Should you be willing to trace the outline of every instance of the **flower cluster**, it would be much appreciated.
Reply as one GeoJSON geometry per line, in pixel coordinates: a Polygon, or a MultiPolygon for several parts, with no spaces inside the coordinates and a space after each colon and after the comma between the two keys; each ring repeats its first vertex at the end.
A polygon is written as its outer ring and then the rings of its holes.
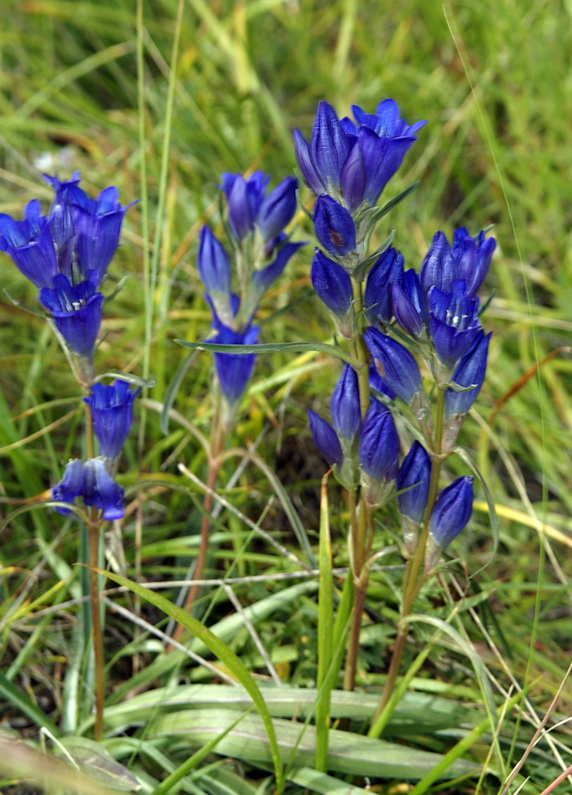
{"type": "MultiPolygon", "coordinates": [[[[94,432],[99,445],[100,456],[83,462],[77,459],[71,460],[66,466],[63,478],[52,490],[53,500],[73,504],[77,498],[81,497],[87,506],[96,508],[102,511],[102,518],[109,520],[121,518],[124,513],[123,490],[113,478],[117,460],[132,424],[134,399],[141,389],[131,389],[129,383],[123,380],[117,379],[111,385],[95,383],[84,401],[90,408],[94,432]]],[[[59,507],[59,513],[70,513],[67,509],[59,507]]]]}
{"type": "Polygon", "coordinates": [[[393,100],[384,100],[373,115],[353,106],[355,121],[339,119],[331,106],[320,101],[309,143],[297,129],[293,138],[299,165],[306,184],[317,196],[313,217],[316,236],[321,247],[316,249],[311,270],[312,285],[332,316],[339,333],[350,341],[354,352],[365,346],[371,360],[357,360],[354,367],[370,367],[369,390],[384,400],[367,395],[367,413],[361,413],[357,373],[347,364],[331,399],[332,426],[312,411],[309,415],[311,432],[318,448],[347,489],[360,484],[367,502],[376,502],[387,497],[393,483],[396,487],[406,550],[413,555],[420,527],[427,522],[431,537],[425,564],[431,569],[436,557],[466,525],[472,510],[472,477],[459,478],[437,495],[434,488],[428,505],[434,460],[442,461],[452,448],[462,422],[477,397],[484,380],[490,335],[481,327],[478,292],[487,272],[497,242],[482,232],[473,238],[465,228],[455,230],[451,244],[443,232],[437,232],[418,272],[405,268],[404,256],[394,247],[382,247],[370,256],[366,248],[374,226],[384,211],[374,206],[425,122],[407,125],[393,100]],[[400,440],[390,408],[398,398],[410,407],[424,442],[415,441],[399,467],[400,440]],[[436,440],[430,400],[441,394],[437,413],[441,411],[443,434],[436,440]],[[426,393],[419,359],[423,359],[435,388],[426,393]]]}
{"type": "Polygon", "coordinates": [[[89,373],[95,344],[102,318],[103,295],[99,290],[119,243],[122,221],[128,207],[122,207],[118,201],[118,190],[114,187],[108,187],[95,199],[89,198],[79,186],[80,178],[76,171],[69,182],[62,182],[55,176],[43,175],[55,193],[48,216],[42,215],[39,201],[33,200],[27,205],[24,220],[18,221],[5,214],[0,214],[0,249],[8,253],[18,268],[39,290],[38,301],[48,312],[66,350],[83,361],[83,371],[89,373]]]}
{"type": "MultiPolygon", "coordinates": [[[[24,220],[19,221],[6,214],[0,214],[0,249],[8,254],[22,273],[39,289],[38,300],[47,311],[79,382],[84,389],[93,381],[93,353],[101,322],[104,297],[100,289],[118,246],[124,214],[128,208],[120,205],[116,187],[108,187],[95,199],[89,198],[79,186],[80,179],[77,171],[68,182],[62,182],[55,176],[43,175],[55,194],[47,217],[42,214],[39,202],[35,199],[27,205],[24,220]]],[[[139,390],[132,390],[126,381],[117,380],[110,386],[94,383],[85,402],[89,405],[94,431],[100,447],[100,456],[83,461],[75,459],[68,463],[62,479],[52,490],[53,500],[71,504],[80,496],[87,506],[101,510],[103,519],[113,520],[123,516],[123,490],[113,479],[117,459],[131,426],[134,399],[139,390]]],[[[66,508],[58,508],[61,513],[70,513],[66,508]]]]}
{"type": "MultiPolygon", "coordinates": [[[[252,321],[260,299],[269,286],[281,275],[291,257],[303,243],[290,242],[284,230],[293,218],[296,208],[297,181],[291,177],[284,179],[275,189],[266,192],[270,177],[258,170],[248,180],[240,174],[224,173],[221,186],[227,202],[228,220],[232,238],[231,243],[235,261],[234,277],[230,258],[226,248],[206,225],[200,232],[197,266],[213,316],[213,332],[209,340],[213,343],[233,345],[257,345],[259,329],[252,321]],[[233,280],[238,291],[233,292],[233,280]]],[[[237,354],[216,352],[214,356],[217,375],[223,396],[230,407],[235,406],[247,387],[255,362],[255,354],[237,354]]]]}

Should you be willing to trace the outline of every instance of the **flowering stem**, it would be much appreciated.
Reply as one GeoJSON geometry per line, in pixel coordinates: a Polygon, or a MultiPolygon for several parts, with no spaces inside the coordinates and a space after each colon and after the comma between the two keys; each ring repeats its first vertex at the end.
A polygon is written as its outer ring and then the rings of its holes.
{"type": "MultiPolygon", "coordinates": [[[[350,691],[354,689],[356,675],[362,617],[367,591],[369,577],[367,565],[367,556],[372,540],[371,515],[362,492],[356,500],[356,491],[349,490],[349,503],[351,527],[352,567],[355,588],[354,593],[354,600],[344,675],[344,689],[350,691]]],[[[369,405],[369,377],[368,373],[369,357],[362,333],[363,311],[362,284],[352,279],[355,332],[352,342],[354,358],[358,364],[357,371],[361,418],[365,418],[369,405]]]]}
{"type": "Polygon", "coordinates": [[[430,518],[437,496],[442,458],[442,444],[444,413],[444,391],[438,388],[436,405],[435,428],[433,443],[433,458],[426,510],[421,534],[413,557],[408,561],[405,572],[402,605],[397,637],[385,685],[380,702],[373,719],[370,735],[379,737],[390,716],[390,711],[384,712],[394,688],[406,643],[410,623],[403,621],[410,613],[414,602],[425,580],[425,573],[420,573],[423,564],[429,531],[430,518]]]}

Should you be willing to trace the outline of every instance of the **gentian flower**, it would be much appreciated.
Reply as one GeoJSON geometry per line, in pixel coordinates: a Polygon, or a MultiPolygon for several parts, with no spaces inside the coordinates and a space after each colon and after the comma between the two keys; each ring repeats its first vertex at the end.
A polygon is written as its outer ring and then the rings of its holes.
{"type": "Polygon", "coordinates": [[[422,384],[419,368],[413,356],[405,347],[395,340],[383,334],[373,327],[368,327],[363,334],[367,346],[373,358],[377,370],[391,390],[408,404],[421,392],[422,384]]]}
{"type": "Polygon", "coordinates": [[[466,292],[469,297],[473,297],[481,286],[490,265],[492,255],[496,247],[496,242],[494,238],[485,239],[485,233],[481,231],[476,238],[471,237],[464,227],[455,230],[452,247],[443,232],[437,232],[434,236],[431,246],[421,266],[420,279],[422,288],[427,296],[432,287],[436,286],[444,292],[451,292],[453,283],[458,280],[464,280],[466,284],[466,292]]]}
{"type": "MultiPolygon", "coordinates": [[[[256,358],[256,354],[235,354],[214,352],[215,367],[222,392],[228,403],[232,406],[242,397],[252,374],[256,358]]],[[[235,331],[222,324],[218,325],[216,337],[211,341],[218,344],[235,344],[253,345],[257,343],[259,330],[258,326],[250,326],[243,331],[235,331]]]]}
{"type": "Polygon", "coordinates": [[[468,522],[472,512],[473,502],[473,477],[460,477],[442,491],[435,503],[430,520],[430,532],[433,539],[440,550],[444,550],[460,533],[468,522]]]}
{"type": "MultiPolygon", "coordinates": [[[[52,488],[52,500],[73,504],[77,498],[81,497],[86,505],[101,510],[103,519],[112,520],[123,518],[124,512],[124,491],[110,476],[102,458],[96,458],[83,462],[77,459],[69,462],[66,466],[62,480],[52,488]]],[[[57,508],[58,512],[65,514],[70,512],[63,508],[57,508]]]]}
{"type": "Polygon", "coordinates": [[[312,410],[308,410],[308,418],[311,432],[314,442],[320,453],[331,467],[335,465],[341,466],[343,463],[343,454],[339,439],[335,431],[326,420],[312,410]]]}
{"type": "Polygon", "coordinates": [[[311,278],[312,284],[319,297],[327,307],[339,320],[344,321],[351,307],[352,297],[352,287],[351,280],[347,272],[338,264],[324,255],[319,249],[315,249],[315,253],[311,269],[311,278]]]}
{"type": "Polygon", "coordinates": [[[403,461],[396,478],[396,488],[403,493],[398,496],[398,503],[401,514],[407,517],[416,523],[420,523],[423,518],[427,501],[432,466],[430,457],[423,446],[419,442],[415,441],[406,457],[403,461]]]}
{"type": "Polygon", "coordinates": [[[392,305],[390,285],[401,280],[403,273],[403,255],[391,246],[375,262],[368,274],[364,296],[365,315],[369,323],[373,325],[379,324],[388,325],[394,313],[392,305]]]}
{"type": "Polygon", "coordinates": [[[485,378],[489,342],[492,333],[485,335],[484,331],[480,330],[472,345],[459,361],[451,377],[451,382],[466,390],[464,391],[456,391],[450,387],[445,393],[445,419],[447,420],[454,415],[466,415],[479,393],[485,378]],[[473,389],[466,389],[472,385],[473,389]]]}
{"type": "Polygon", "coordinates": [[[41,215],[39,202],[33,201],[27,204],[24,221],[16,221],[6,214],[0,214],[0,249],[7,252],[24,275],[38,287],[53,288],[53,278],[59,273],[65,274],[72,285],[88,280],[91,271],[97,274],[97,287],[103,281],[109,264],[118,246],[123,216],[128,208],[119,205],[117,188],[110,187],[101,192],[97,199],[90,199],[79,186],[80,178],[76,171],[69,182],[60,182],[57,177],[44,175],[44,179],[53,187],[55,195],[48,217],[41,215]]]}
{"type": "Polygon", "coordinates": [[[306,140],[299,130],[294,130],[294,146],[299,165],[306,184],[317,194],[325,193],[342,202],[352,214],[362,203],[371,206],[375,205],[386,184],[399,168],[405,154],[416,139],[415,133],[426,123],[422,122],[409,126],[399,116],[399,108],[393,100],[386,100],[378,104],[376,114],[368,114],[356,105],[352,107],[357,124],[346,118],[339,120],[333,108],[324,101],[319,102],[310,142],[306,140]]]}
{"type": "Polygon", "coordinates": [[[361,425],[360,400],[357,374],[350,365],[346,364],[332,394],[330,405],[332,423],[336,433],[350,440],[356,436],[361,425]]]}
{"type": "Polygon", "coordinates": [[[391,400],[395,400],[397,396],[395,392],[391,389],[385,380],[378,372],[375,365],[371,364],[368,371],[369,383],[371,388],[384,395],[391,400]]]}
{"type": "Polygon", "coordinates": [[[313,218],[316,236],[321,245],[332,255],[336,257],[344,257],[356,249],[356,230],[354,222],[350,214],[343,206],[324,193],[316,201],[313,218]]]}
{"type": "Polygon", "coordinates": [[[102,317],[103,294],[96,291],[98,277],[96,271],[90,271],[89,279],[75,284],[70,284],[68,277],[61,273],[55,275],[52,279],[52,288],[41,287],[38,298],[41,304],[48,310],[59,333],[72,353],[86,360],[91,360],[102,317]]]}
{"type": "Polygon", "coordinates": [[[117,379],[110,385],[94,384],[91,389],[90,394],[84,401],[90,406],[94,431],[99,443],[101,455],[107,459],[114,460],[119,456],[132,424],[134,399],[140,391],[140,387],[132,391],[127,381],[117,379]]]}
{"type": "Polygon", "coordinates": [[[478,297],[471,297],[466,293],[466,281],[462,279],[453,282],[451,286],[451,292],[444,292],[435,285],[429,292],[430,322],[429,326],[431,338],[436,353],[439,359],[447,368],[452,369],[460,358],[469,348],[478,336],[481,329],[478,312],[479,302],[478,297]]]}
{"type": "Polygon", "coordinates": [[[372,503],[379,502],[382,492],[383,485],[394,479],[397,471],[399,448],[399,438],[391,412],[377,400],[373,399],[366,414],[360,435],[358,452],[360,467],[365,477],[366,485],[366,499],[372,503]]]}
{"type": "Polygon", "coordinates": [[[247,181],[241,174],[224,173],[222,188],[227,199],[230,226],[233,236],[240,241],[257,228],[265,241],[275,241],[292,219],[296,210],[296,201],[297,179],[288,176],[266,196],[266,189],[270,178],[261,171],[255,171],[247,181]]]}

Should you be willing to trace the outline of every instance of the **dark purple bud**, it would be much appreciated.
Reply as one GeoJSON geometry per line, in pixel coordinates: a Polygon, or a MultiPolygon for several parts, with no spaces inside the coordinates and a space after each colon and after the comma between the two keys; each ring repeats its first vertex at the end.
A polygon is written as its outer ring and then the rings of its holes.
{"type": "Polygon", "coordinates": [[[396,341],[370,326],[364,333],[364,339],[373,358],[376,368],[389,387],[402,399],[409,404],[422,388],[422,383],[419,368],[414,358],[405,347],[396,341]]]}
{"type": "Polygon", "coordinates": [[[396,476],[399,450],[399,437],[390,411],[378,401],[373,399],[364,420],[359,442],[359,460],[361,469],[371,481],[379,482],[392,479],[396,476]]]}
{"type": "Polygon", "coordinates": [[[314,221],[316,236],[323,247],[332,255],[338,257],[344,257],[356,248],[356,231],[354,221],[346,209],[329,196],[323,194],[317,198],[314,213],[314,221]]]}
{"type": "Polygon", "coordinates": [[[435,351],[439,359],[447,368],[452,369],[460,358],[469,348],[481,330],[478,313],[479,300],[468,296],[466,292],[466,281],[458,280],[452,283],[452,292],[443,292],[437,287],[431,288],[429,295],[430,317],[430,332],[435,351]]]}
{"type": "Polygon", "coordinates": [[[289,261],[298,249],[307,244],[304,242],[297,242],[295,243],[288,243],[279,250],[273,262],[268,265],[264,268],[258,271],[254,271],[252,275],[252,279],[260,291],[260,295],[282,274],[289,261]]]}
{"type": "Polygon", "coordinates": [[[38,297],[40,302],[50,313],[56,327],[71,351],[75,354],[85,359],[91,359],[102,318],[103,295],[96,291],[98,279],[96,272],[92,270],[90,279],[73,286],[65,275],[59,274],[53,278],[53,288],[42,287],[38,297]]]}
{"type": "Polygon", "coordinates": [[[402,463],[397,476],[396,485],[398,491],[404,491],[398,497],[399,508],[401,513],[416,523],[420,523],[423,518],[427,502],[428,493],[432,466],[430,457],[424,448],[419,442],[415,441],[402,463]]]}
{"type": "Polygon", "coordinates": [[[456,391],[450,387],[445,393],[445,419],[457,414],[462,415],[467,413],[478,396],[485,377],[489,344],[491,333],[487,335],[481,330],[469,349],[461,358],[454,371],[451,378],[452,382],[462,388],[474,387],[465,391],[456,391]]]}
{"type": "Polygon", "coordinates": [[[256,219],[256,223],[266,241],[280,234],[292,219],[296,210],[296,200],[297,180],[292,177],[287,177],[273,190],[269,194],[262,203],[256,219]]]}
{"type": "Polygon", "coordinates": [[[496,241],[493,237],[486,239],[482,230],[476,238],[471,237],[466,229],[463,227],[454,231],[452,254],[457,264],[456,271],[456,278],[465,280],[467,284],[467,293],[472,296],[478,291],[488,271],[493,253],[496,247],[496,241]]]}
{"type": "Polygon", "coordinates": [[[320,101],[318,107],[312,133],[310,148],[310,155],[316,171],[322,183],[326,186],[327,192],[339,191],[341,187],[341,173],[349,152],[349,142],[345,133],[341,127],[334,109],[324,101],[320,101]]]}
{"type": "Polygon", "coordinates": [[[423,292],[427,296],[431,287],[436,286],[445,291],[449,289],[452,282],[457,278],[455,272],[454,262],[450,246],[445,234],[439,231],[434,234],[432,243],[423,261],[420,272],[420,279],[423,292]]]}
{"type": "Polygon", "coordinates": [[[338,438],[334,430],[327,421],[313,411],[308,409],[308,417],[311,433],[315,444],[318,450],[331,467],[335,465],[341,466],[343,462],[343,455],[341,446],[338,438]]]}
{"type": "Polygon", "coordinates": [[[332,313],[339,318],[344,318],[351,306],[352,296],[352,290],[351,279],[347,273],[340,265],[326,257],[319,249],[315,249],[315,253],[311,269],[311,278],[312,284],[319,297],[332,313]]]}
{"type": "Polygon", "coordinates": [[[213,234],[208,226],[204,226],[201,230],[199,238],[199,245],[197,257],[197,265],[200,277],[208,293],[222,293],[226,295],[230,294],[231,276],[231,267],[229,258],[224,247],[213,234]]]}
{"type": "Polygon", "coordinates": [[[359,388],[357,375],[350,365],[346,364],[331,396],[330,408],[333,426],[336,432],[348,439],[352,439],[358,432],[361,424],[360,401],[359,388]]]}
{"type": "MultiPolygon", "coordinates": [[[[257,354],[239,353],[235,354],[214,352],[216,370],[221,389],[228,403],[232,405],[242,397],[252,374],[257,354]]],[[[235,331],[221,324],[218,327],[218,332],[213,342],[219,344],[255,345],[258,341],[259,327],[251,326],[245,332],[235,331]]]]}
{"type": "Polygon", "coordinates": [[[388,325],[394,315],[391,298],[391,284],[400,280],[403,274],[403,257],[401,253],[391,246],[380,256],[368,273],[364,297],[365,313],[368,323],[388,325]]]}
{"type": "Polygon", "coordinates": [[[417,338],[421,336],[425,327],[428,323],[428,318],[426,306],[426,300],[421,290],[419,276],[412,268],[404,272],[401,282],[395,282],[391,284],[391,293],[393,312],[396,319],[403,329],[412,336],[417,338]]]}
{"type": "Polygon", "coordinates": [[[459,535],[469,521],[472,512],[473,502],[473,477],[460,477],[449,486],[443,490],[437,499],[431,515],[430,524],[430,532],[437,546],[443,550],[459,535]]]}
{"type": "Polygon", "coordinates": [[[132,390],[128,382],[117,379],[110,385],[94,384],[91,389],[90,394],[84,401],[90,406],[94,431],[100,445],[100,454],[104,457],[112,460],[118,457],[131,427],[133,415],[133,402],[140,389],[132,390]]]}

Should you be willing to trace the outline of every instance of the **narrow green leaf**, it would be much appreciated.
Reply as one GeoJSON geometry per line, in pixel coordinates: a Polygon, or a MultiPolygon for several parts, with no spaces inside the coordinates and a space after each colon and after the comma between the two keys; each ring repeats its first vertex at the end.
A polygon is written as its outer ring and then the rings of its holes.
{"type": "Polygon", "coordinates": [[[322,772],[305,767],[292,770],[287,775],[287,779],[305,789],[309,789],[322,795],[360,795],[360,793],[367,793],[371,791],[353,785],[335,778],[322,772]]]}
{"type": "Polygon", "coordinates": [[[293,352],[320,352],[327,353],[355,366],[355,363],[352,356],[338,347],[324,343],[289,342],[285,343],[270,343],[251,345],[208,343],[203,341],[199,342],[190,342],[177,339],[172,340],[181,346],[203,351],[238,354],[258,354],[288,351],[293,352]]]}
{"type": "Polygon", "coordinates": [[[44,727],[53,735],[58,738],[60,731],[50,718],[46,715],[23,693],[10,681],[0,671],[0,693],[6,701],[33,721],[40,728],[44,727]]]}
{"type": "Polygon", "coordinates": [[[277,738],[268,708],[252,676],[234,652],[205,626],[192,616],[180,608],[174,605],[161,595],[150,590],[141,585],[114,573],[100,571],[107,577],[118,584],[124,586],[155,606],[160,610],[190,631],[195,637],[203,642],[229,669],[250,695],[255,706],[259,713],[267,735],[271,758],[275,771],[277,792],[281,792],[283,788],[283,774],[277,738]]]}

